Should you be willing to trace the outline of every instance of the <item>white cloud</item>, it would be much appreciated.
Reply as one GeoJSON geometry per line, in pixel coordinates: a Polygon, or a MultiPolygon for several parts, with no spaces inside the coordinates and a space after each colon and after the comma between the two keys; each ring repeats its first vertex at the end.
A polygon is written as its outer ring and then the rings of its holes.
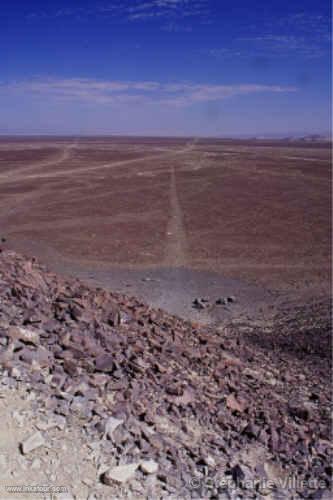
{"type": "Polygon", "coordinates": [[[305,60],[329,56],[331,39],[330,28],[330,21],[327,15],[322,13],[312,14],[305,12],[297,12],[284,17],[269,17],[269,19],[264,19],[256,25],[247,25],[246,35],[239,37],[235,37],[226,42],[222,47],[217,46],[201,51],[205,54],[219,59],[238,58],[247,59],[253,57],[264,57],[268,59],[273,58],[293,58],[297,57],[305,60]]]}
{"type": "MultiPolygon", "coordinates": [[[[47,18],[55,18],[68,17],[76,19],[91,16],[107,18],[115,18],[130,21],[150,20],[159,19],[169,22],[179,19],[195,17],[201,19],[204,23],[209,13],[209,0],[160,0],[140,1],[136,0],[129,6],[124,3],[117,3],[109,5],[96,5],[90,8],[80,7],[69,7],[56,10],[38,11],[29,13],[26,17],[32,21],[47,18]]],[[[181,31],[190,31],[187,29],[181,31]]]]}
{"type": "Polygon", "coordinates": [[[276,34],[270,33],[267,34],[239,39],[241,42],[245,42],[249,48],[256,51],[260,56],[260,53],[264,53],[272,55],[291,55],[296,54],[308,58],[320,57],[328,53],[328,45],[325,41],[318,38],[319,37],[312,38],[308,36],[291,34],[278,33],[276,34]]]}
{"type": "Polygon", "coordinates": [[[192,26],[189,25],[179,24],[173,22],[169,22],[168,24],[162,26],[161,29],[164,31],[178,33],[184,32],[185,34],[186,32],[188,33],[192,31],[193,30],[192,26]]]}
{"type": "Polygon", "coordinates": [[[245,54],[248,49],[255,49],[261,56],[265,51],[265,55],[279,56],[296,55],[306,58],[315,58],[329,55],[330,30],[331,24],[328,16],[322,13],[312,14],[305,12],[298,12],[287,16],[267,21],[262,24],[261,29],[257,27],[255,34],[237,40],[247,45],[243,47],[245,54]]]}
{"type": "Polygon", "coordinates": [[[331,37],[325,26],[325,18],[322,16],[315,16],[310,19],[307,15],[286,17],[284,29],[282,29],[280,20],[270,24],[270,31],[267,26],[262,32],[256,29],[256,34],[236,38],[228,45],[221,47],[213,47],[202,52],[218,59],[237,58],[261,57],[270,58],[300,57],[303,59],[311,59],[329,56],[331,37]],[[310,30],[311,25],[314,31],[310,30]]]}
{"type": "Polygon", "coordinates": [[[203,51],[202,52],[202,53],[207,54],[216,58],[219,59],[239,57],[243,55],[242,51],[227,47],[222,47],[218,48],[214,48],[203,51]]]}
{"type": "Polygon", "coordinates": [[[287,27],[291,29],[300,33],[312,35],[324,35],[330,32],[331,22],[329,17],[321,13],[312,14],[303,11],[292,14],[279,20],[279,25],[284,28],[287,27]]]}
{"type": "Polygon", "coordinates": [[[267,92],[276,93],[297,91],[297,88],[274,85],[248,84],[223,85],[197,84],[184,82],[176,83],[163,83],[151,81],[138,81],[134,82],[122,81],[105,81],[75,78],[77,79],[51,79],[4,83],[0,84],[0,93],[8,92],[39,96],[46,96],[63,99],[87,101],[99,104],[113,104],[132,103],[137,105],[156,104],[180,107],[201,103],[222,100],[233,96],[267,92]]]}

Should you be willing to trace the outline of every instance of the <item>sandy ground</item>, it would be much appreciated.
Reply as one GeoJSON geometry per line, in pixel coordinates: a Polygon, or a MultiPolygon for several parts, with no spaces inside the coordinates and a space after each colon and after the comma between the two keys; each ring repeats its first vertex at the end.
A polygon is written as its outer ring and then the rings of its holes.
{"type": "Polygon", "coordinates": [[[255,318],[268,319],[276,312],[276,308],[283,300],[281,294],[274,293],[264,288],[245,283],[235,279],[223,277],[219,274],[208,271],[200,271],[179,267],[173,268],[144,269],[145,271],[113,269],[106,271],[92,271],[75,268],[67,269],[62,269],[62,273],[73,275],[94,286],[101,286],[108,289],[121,292],[138,298],[150,304],[155,308],[160,308],[168,312],[195,322],[211,324],[220,324],[235,319],[251,319],[255,318]],[[195,298],[207,300],[206,309],[198,310],[192,305],[195,298]],[[227,297],[234,297],[236,302],[226,305],[217,305],[216,300],[227,297]]]}
{"type": "Polygon", "coordinates": [[[1,421],[0,436],[0,496],[1,500],[24,499],[71,500],[74,494],[79,498],[88,498],[91,484],[95,486],[96,480],[96,471],[91,458],[91,450],[81,435],[79,426],[67,426],[64,430],[51,425],[45,433],[46,439],[46,446],[36,450],[27,456],[22,455],[20,448],[22,442],[41,429],[45,429],[45,423],[50,422],[39,404],[36,393],[22,384],[22,388],[9,390],[4,386],[0,386],[0,417],[1,421]],[[15,492],[13,488],[24,487],[46,487],[42,493],[15,492]]]}

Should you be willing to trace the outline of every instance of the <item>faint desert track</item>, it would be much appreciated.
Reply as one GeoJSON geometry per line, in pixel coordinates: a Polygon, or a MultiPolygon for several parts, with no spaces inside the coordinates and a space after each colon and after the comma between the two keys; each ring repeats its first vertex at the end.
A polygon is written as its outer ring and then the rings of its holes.
{"type": "Polygon", "coordinates": [[[308,157],[292,156],[283,156],[282,158],[286,159],[297,160],[314,162],[321,162],[330,163],[330,159],[325,159],[308,157]]]}
{"type": "Polygon", "coordinates": [[[186,265],[187,257],[187,239],[183,219],[183,213],[179,202],[176,179],[175,169],[173,165],[170,172],[170,219],[167,231],[167,239],[165,259],[165,264],[172,267],[180,267],[186,265]]]}
{"type": "MultiPolygon", "coordinates": [[[[25,167],[21,167],[8,172],[8,173],[0,175],[0,181],[10,181],[10,182],[14,181],[19,180],[23,177],[25,179],[34,177],[34,175],[26,175],[27,173],[32,172],[37,169],[56,165],[60,164],[65,161],[71,158],[73,149],[77,147],[78,144],[76,140],[75,142],[65,146],[55,155],[48,159],[42,161],[36,162],[33,164],[25,167]]],[[[36,173],[35,176],[39,176],[36,173]]]]}
{"type": "Polygon", "coordinates": [[[167,158],[190,152],[194,147],[196,141],[189,141],[184,148],[177,150],[167,151],[162,154],[156,155],[148,155],[144,157],[118,161],[99,165],[84,167],[77,167],[65,170],[40,173],[32,173],[29,175],[25,175],[29,172],[33,172],[36,168],[52,166],[59,164],[68,159],[71,155],[72,149],[76,147],[78,143],[74,143],[66,147],[56,159],[49,160],[37,163],[30,167],[24,167],[17,169],[11,173],[0,175],[0,179],[1,183],[22,180],[62,177],[73,174],[82,174],[100,170],[120,167],[152,160],[168,159],[167,158]]]}

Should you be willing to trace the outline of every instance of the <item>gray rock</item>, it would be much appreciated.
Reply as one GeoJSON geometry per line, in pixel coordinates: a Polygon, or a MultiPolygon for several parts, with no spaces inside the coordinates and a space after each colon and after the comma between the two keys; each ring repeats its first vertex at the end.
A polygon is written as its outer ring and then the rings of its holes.
{"type": "Polygon", "coordinates": [[[35,470],[39,470],[41,467],[41,462],[39,458],[35,458],[32,463],[31,465],[31,469],[35,470]]]}
{"type": "Polygon", "coordinates": [[[31,343],[37,345],[39,344],[39,333],[36,331],[27,328],[16,326],[10,326],[8,329],[7,333],[9,337],[13,340],[20,340],[26,343],[31,343]]]}
{"type": "Polygon", "coordinates": [[[140,467],[142,471],[146,474],[156,474],[158,470],[159,466],[158,463],[151,459],[149,460],[143,461],[140,463],[140,467]]]}
{"type": "Polygon", "coordinates": [[[34,450],[45,445],[45,440],[41,433],[39,431],[34,434],[21,443],[21,450],[24,455],[29,453],[34,450]]]}
{"type": "Polygon", "coordinates": [[[124,423],[124,420],[117,419],[113,417],[109,417],[105,425],[105,433],[108,438],[112,440],[114,431],[121,425],[124,423]]]}
{"type": "Polygon", "coordinates": [[[216,467],[216,462],[214,458],[210,455],[207,455],[203,460],[205,464],[209,467],[214,468],[216,467]]]}
{"type": "Polygon", "coordinates": [[[141,463],[135,463],[133,464],[121,465],[107,470],[103,475],[102,479],[105,484],[110,486],[116,484],[122,484],[128,481],[134,477],[136,471],[141,463]]]}
{"type": "Polygon", "coordinates": [[[58,428],[59,430],[63,430],[66,426],[66,419],[65,417],[61,415],[55,414],[51,420],[37,422],[36,426],[39,430],[44,431],[49,430],[54,428],[58,428]]]}
{"type": "Polygon", "coordinates": [[[24,415],[15,410],[15,411],[12,412],[12,416],[15,421],[19,427],[22,427],[24,423],[25,419],[24,415]]]}
{"type": "Polygon", "coordinates": [[[22,371],[18,368],[15,365],[11,370],[11,375],[14,379],[18,380],[22,380],[22,371]]]}
{"type": "Polygon", "coordinates": [[[61,415],[54,415],[54,420],[56,427],[60,430],[64,430],[67,422],[65,417],[61,415]]]}

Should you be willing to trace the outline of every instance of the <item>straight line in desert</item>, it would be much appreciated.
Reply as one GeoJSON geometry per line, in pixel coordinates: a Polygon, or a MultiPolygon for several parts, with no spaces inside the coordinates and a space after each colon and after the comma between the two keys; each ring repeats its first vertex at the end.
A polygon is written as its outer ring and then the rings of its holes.
{"type": "Polygon", "coordinates": [[[331,160],[329,158],[325,159],[321,158],[314,158],[295,156],[284,156],[280,158],[286,159],[297,160],[306,161],[317,162],[321,162],[330,163],[331,160]]]}
{"type": "Polygon", "coordinates": [[[183,213],[179,201],[176,179],[175,169],[173,165],[170,174],[170,220],[168,226],[166,238],[167,238],[165,260],[165,264],[172,267],[181,267],[185,265],[187,261],[187,239],[183,221],[183,213]]]}
{"type": "MultiPolygon", "coordinates": [[[[99,165],[88,167],[71,168],[71,169],[52,172],[38,173],[26,175],[27,169],[25,168],[21,168],[12,173],[12,177],[8,174],[4,174],[0,176],[1,183],[3,179],[9,181],[17,180],[21,179],[15,175],[18,171],[24,174],[20,177],[25,180],[36,178],[48,178],[63,177],[70,174],[84,173],[123,166],[137,163],[145,161],[167,158],[175,155],[184,154],[192,150],[195,143],[191,141],[187,143],[185,147],[176,151],[172,151],[158,155],[149,155],[144,157],[125,160],[99,165]]],[[[37,167],[44,166],[48,166],[58,164],[67,159],[70,149],[74,147],[74,145],[66,146],[62,157],[57,159],[57,161],[53,161],[49,163],[39,163],[37,167]]],[[[36,164],[33,168],[37,168],[36,164]]],[[[28,169],[31,170],[32,167],[28,169]]]]}
{"type": "Polygon", "coordinates": [[[38,177],[42,176],[40,174],[36,174],[26,175],[28,172],[32,172],[36,169],[57,165],[62,163],[67,160],[72,156],[72,152],[77,146],[77,141],[64,147],[55,155],[48,159],[37,162],[31,165],[25,167],[21,167],[7,173],[0,175],[0,181],[6,180],[11,182],[17,180],[38,177]]]}

